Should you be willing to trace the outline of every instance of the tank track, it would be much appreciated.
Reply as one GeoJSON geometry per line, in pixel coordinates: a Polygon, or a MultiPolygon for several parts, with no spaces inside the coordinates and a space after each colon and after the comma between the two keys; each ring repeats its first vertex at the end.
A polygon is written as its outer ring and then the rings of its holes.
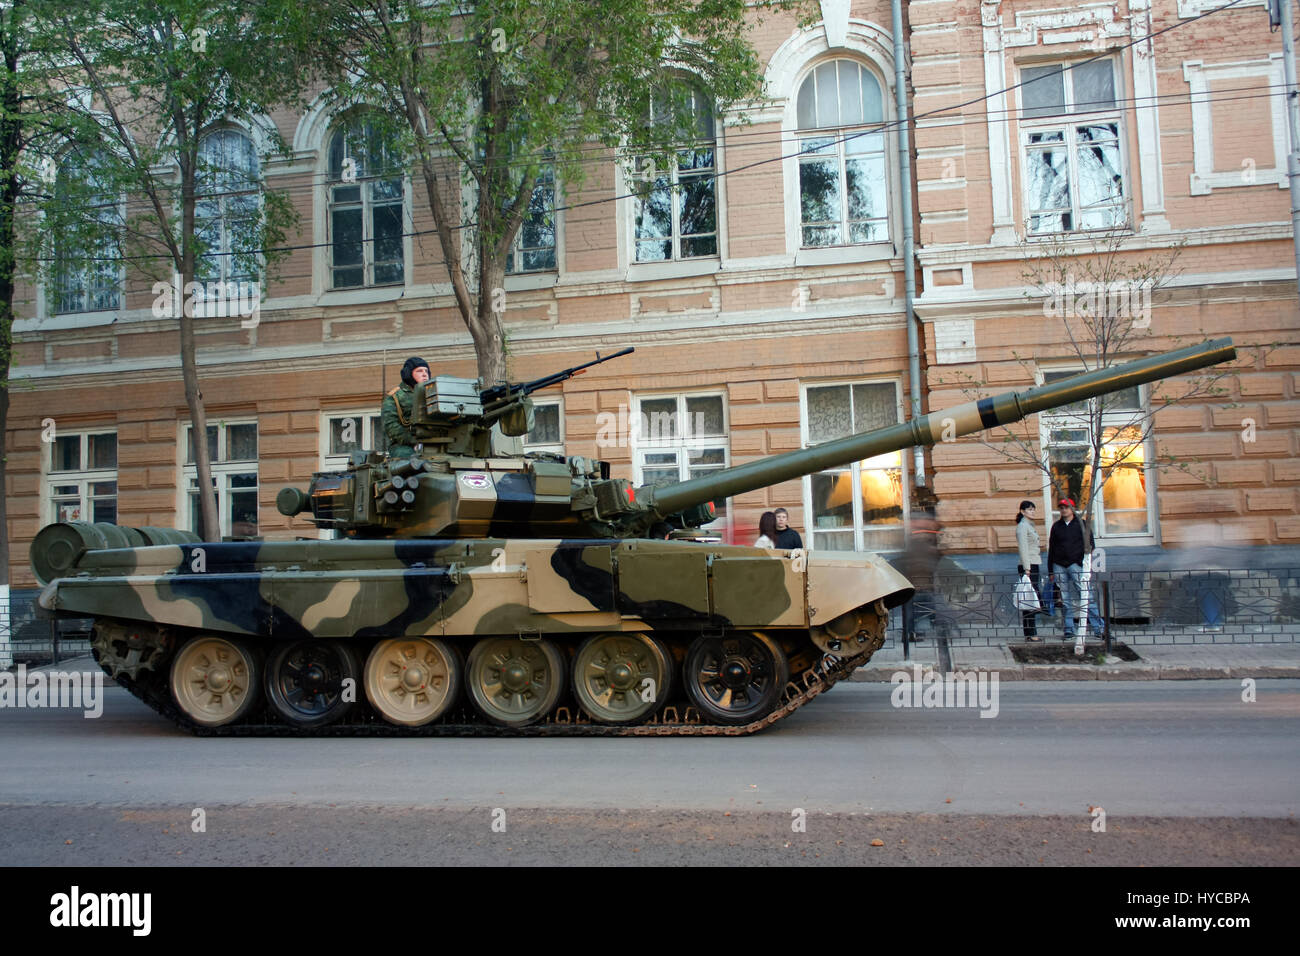
{"type": "Polygon", "coordinates": [[[400,727],[383,721],[366,707],[362,709],[370,719],[347,721],[316,728],[302,728],[279,722],[248,722],[216,727],[200,726],[186,717],[174,703],[164,676],[155,671],[140,675],[154,679],[135,679],[124,673],[117,675],[117,683],[177,726],[201,737],[517,737],[584,736],[622,737],[639,736],[746,736],[760,731],[791,714],[866,663],[883,642],[883,632],[858,653],[847,657],[827,655],[786,685],[780,705],[763,718],[741,725],[705,724],[694,707],[667,707],[651,722],[625,726],[593,723],[576,707],[559,707],[542,722],[521,728],[506,728],[478,721],[475,711],[464,707],[436,722],[420,727],[400,727]]]}

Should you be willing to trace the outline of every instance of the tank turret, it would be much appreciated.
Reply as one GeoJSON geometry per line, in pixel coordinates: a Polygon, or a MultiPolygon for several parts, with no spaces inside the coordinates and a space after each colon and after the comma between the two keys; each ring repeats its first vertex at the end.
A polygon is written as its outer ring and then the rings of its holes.
{"type": "Polygon", "coordinates": [[[632,352],[632,348],[533,382],[481,391],[473,381],[439,376],[417,387],[412,431],[424,442],[414,457],[389,460],[373,453],[356,453],[345,472],[316,474],[308,493],[286,488],[276,502],[286,516],[309,512],[316,526],[336,529],[350,537],[589,536],[607,538],[645,537],[655,529],[697,527],[714,519],[711,502],[887,452],[958,437],[1019,420],[1032,414],[1230,360],[1235,354],[1229,339],[1223,339],[1080,375],[1020,392],[1008,392],[891,426],[759,460],[680,483],[636,487],[628,480],[609,478],[609,464],[598,460],[547,454],[517,455],[493,448],[494,424],[506,436],[524,435],[532,428],[530,394],[599,363],[632,352]]]}
{"type": "Polygon", "coordinates": [[[178,724],[199,733],[306,734],[321,732],[463,734],[498,732],[635,735],[749,733],[790,715],[865,662],[885,641],[889,612],[914,593],[907,580],[877,554],[751,548],[663,534],[706,524],[713,501],[886,452],[1013,422],[1036,412],[1229,360],[1236,354],[1226,339],[929,414],[905,423],[745,464],[681,483],[636,487],[598,460],[551,454],[521,454],[505,445],[531,428],[531,394],[606,358],[531,382],[483,389],[474,381],[439,376],[417,387],[411,415],[414,454],[394,458],[358,451],[344,471],[316,474],[308,490],[282,489],[277,507],[340,533],[344,540],[204,542],[171,529],[55,524],[40,530],[30,548],[44,612],[95,619],[92,646],[98,661],[123,687],[178,724]]]}

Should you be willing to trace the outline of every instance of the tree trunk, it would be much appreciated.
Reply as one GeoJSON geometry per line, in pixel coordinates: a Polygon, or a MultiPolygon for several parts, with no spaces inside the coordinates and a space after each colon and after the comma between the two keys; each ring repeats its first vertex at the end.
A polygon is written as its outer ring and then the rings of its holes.
{"type": "Polygon", "coordinates": [[[182,192],[182,253],[180,265],[180,278],[182,293],[182,309],[179,317],[182,372],[186,399],[192,423],[192,440],[200,505],[201,527],[198,531],[203,540],[220,541],[221,529],[216,502],[213,497],[211,464],[206,437],[206,414],[197,373],[193,310],[185,307],[188,298],[184,291],[193,279],[195,272],[195,259],[193,242],[195,215],[195,163],[183,154],[181,158],[182,192]]]}
{"type": "Polygon", "coordinates": [[[485,388],[507,381],[507,374],[505,355],[505,337],[502,324],[503,311],[493,311],[504,307],[504,267],[500,260],[483,254],[486,250],[481,250],[480,258],[478,308],[471,322],[467,323],[475,346],[478,364],[478,374],[485,388]]]}

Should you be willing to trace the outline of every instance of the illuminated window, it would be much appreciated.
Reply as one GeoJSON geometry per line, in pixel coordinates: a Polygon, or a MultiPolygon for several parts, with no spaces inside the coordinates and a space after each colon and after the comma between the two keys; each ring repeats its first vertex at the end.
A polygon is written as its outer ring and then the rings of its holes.
{"type": "MultiPolygon", "coordinates": [[[[1043,413],[1040,418],[1050,475],[1050,492],[1053,508],[1061,496],[1077,501],[1080,513],[1084,512],[1098,484],[1102,495],[1093,508],[1092,525],[1098,537],[1147,537],[1153,533],[1153,498],[1147,489],[1146,450],[1143,442],[1141,421],[1146,416],[1141,387],[1135,387],[1105,396],[1101,406],[1093,399],[1043,413]],[[1092,464],[1094,430],[1100,425],[1099,475],[1095,483],[1092,464]]],[[[1074,370],[1044,372],[1044,381],[1049,383],[1078,373],[1074,370]]]]}
{"type": "MultiPolygon", "coordinates": [[[[899,450],[814,474],[803,479],[807,533],[803,540],[816,550],[886,550],[901,546],[904,511],[904,458],[899,450]]],[[[803,392],[803,443],[805,448],[899,422],[901,411],[898,383],[892,382],[805,385],[803,392]]]]}

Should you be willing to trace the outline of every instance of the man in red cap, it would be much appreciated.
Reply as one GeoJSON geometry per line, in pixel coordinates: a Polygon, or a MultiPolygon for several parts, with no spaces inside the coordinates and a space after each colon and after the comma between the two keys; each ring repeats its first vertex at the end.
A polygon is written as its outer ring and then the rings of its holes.
{"type": "MultiPolygon", "coordinates": [[[[1067,641],[1075,640],[1075,610],[1080,602],[1075,595],[1080,595],[1084,556],[1093,552],[1092,534],[1085,521],[1076,515],[1074,500],[1064,497],[1059,503],[1060,516],[1051,529],[1049,538],[1048,561],[1050,572],[1060,587],[1064,614],[1064,636],[1067,641]]],[[[1101,633],[1102,623],[1095,602],[1095,591],[1090,589],[1091,598],[1088,608],[1089,629],[1094,633],[1101,633]]]]}

